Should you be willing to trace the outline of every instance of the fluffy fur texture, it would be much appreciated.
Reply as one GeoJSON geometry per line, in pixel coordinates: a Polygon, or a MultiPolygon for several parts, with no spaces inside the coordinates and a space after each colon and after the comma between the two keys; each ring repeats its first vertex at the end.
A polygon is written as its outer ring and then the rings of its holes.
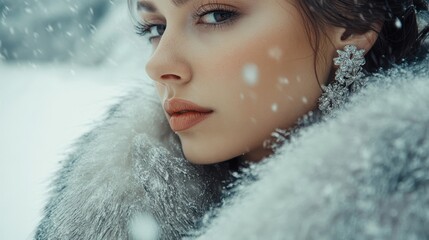
{"type": "Polygon", "coordinates": [[[240,187],[239,193],[217,212],[218,217],[205,229],[205,233],[198,239],[247,239],[316,239],[320,240],[361,239],[429,239],[429,96],[428,61],[417,66],[393,69],[385,75],[380,74],[371,78],[369,87],[354,98],[346,108],[336,113],[336,117],[304,129],[300,134],[257,168],[255,173],[260,179],[249,185],[240,187]]]}
{"type": "Polygon", "coordinates": [[[65,161],[52,186],[51,198],[45,209],[45,215],[36,232],[36,239],[129,239],[132,235],[129,228],[135,218],[148,213],[160,223],[161,237],[165,239],[178,239],[196,225],[203,214],[220,201],[222,186],[229,182],[228,163],[208,166],[192,165],[183,158],[177,138],[169,129],[159,102],[156,97],[145,91],[156,93],[154,89],[147,86],[132,93],[110,109],[108,116],[98,127],[81,137],[75,145],[75,149],[65,161]]]}
{"type": "MultiPolygon", "coordinates": [[[[356,95],[345,109],[337,112],[335,117],[306,128],[273,155],[252,168],[256,179],[250,182],[239,180],[236,185],[236,194],[226,200],[211,216],[217,216],[197,233],[199,239],[406,239],[429,239],[429,97],[428,60],[415,66],[394,69],[385,74],[373,76],[367,89],[356,95]]],[[[183,159],[177,138],[168,128],[158,102],[147,92],[140,91],[133,94],[111,109],[109,115],[99,126],[79,140],[74,151],[64,163],[53,185],[51,199],[45,210],[46,214],[36,233],[36,239],[129,239],[129,223],[136,214],[149,213],[160,223],[162,239],[180,239],[188,232],[192,232],[203,214],[220,201],[222,189],[230,180],[228,163],[209,166],[194,166],[183,159]]]]}

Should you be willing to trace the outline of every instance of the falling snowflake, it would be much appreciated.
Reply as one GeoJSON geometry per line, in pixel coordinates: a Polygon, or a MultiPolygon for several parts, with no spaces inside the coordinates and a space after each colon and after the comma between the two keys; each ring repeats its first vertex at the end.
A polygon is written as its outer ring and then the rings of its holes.
{"type": "Polygon", "coordinates": [[[306,97],[302,97],[302,101],[305,105],[306,104],[308,103],[308,99],[306,97]]]}
{"type": "Polygon", "coordinates": [[[399,29],[403,28],[402,27],[402,23],[399,18],[396,18],[395,23],[395,27],[399,29]]]}
{"type": "Polygon", "coordinates": [[[258,67],[254,64],[248,64],[243,67],[243,77],[246,83],[250,86],[254,86],[257,84],[259,77],[259,71],[258,67]]]}
{"type": "Polygon", "coordinates": [[[273,105],[272,103],[271,109],[273,112],[277,112],[278,110],[278,104],[274,103],[273,105]]]}
{"type": "Polygon", "coordinates": [[[129,228],[131,235],[134,239],[138,239],[153,240],[158,239],[160,234],[160,230],[158,225],[155,219],[149,214],[142,214],[134,216],[130,223],[129,228]]]}
{"type": "Polygon", "coordinates": [[[280,84],[284,85],[288,85],[289,83],[289,79],[285,77],[280,77],[278,80],[280,84]]]}
{"type": "Polygon", "coordinates": [[[280,60],[283,54],[282,50],[278,47],[273,47],[275,48],[271,48],[268,53],[269,53],[269,56],[274,59],[278,61],[280,60]]]}

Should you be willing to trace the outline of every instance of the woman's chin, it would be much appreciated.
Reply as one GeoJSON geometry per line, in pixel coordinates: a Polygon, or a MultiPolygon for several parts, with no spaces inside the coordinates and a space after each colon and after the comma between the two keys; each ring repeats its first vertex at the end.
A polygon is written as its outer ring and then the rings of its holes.
{"type": "Polygon", "coordinates": [[[214,164],[226,161],[229,159],[218,158],[215,156],[209,156],[202,154],[197,154],[199,155],[193,154],[184,154],[187,161],[188,161],[194,164],[203,165],[214,164]]]}
{"type": "Polygon", "coordinates": [[[202,149],[191,149],[193,150],[188,149],[184,149],[183,153],[186,160],[194,164],[204,165],[220,163],[231,159],[237,156],[233,155],[228,155],[222,154],[221,155],[219,151],[213,151],[212,153],[205,151],[200,150],[202,149]]]}

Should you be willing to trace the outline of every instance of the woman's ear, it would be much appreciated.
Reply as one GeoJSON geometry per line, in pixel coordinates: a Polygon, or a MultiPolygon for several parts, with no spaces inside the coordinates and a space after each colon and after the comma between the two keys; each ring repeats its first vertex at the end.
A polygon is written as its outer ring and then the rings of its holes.
{"type": "Polygon", "coordinates": [[[383,24],[381,23],[377,23],[372,26],[372,30],[360,34],[354,33],[348,30],[348,29],[336,27],[334,30],[333,39],[331,39],[334,44],[336,49],[343,49],[347,45],[355,45],[359,49],[364,49],[366,53],[370,50],[377,40],[383,24]]]}

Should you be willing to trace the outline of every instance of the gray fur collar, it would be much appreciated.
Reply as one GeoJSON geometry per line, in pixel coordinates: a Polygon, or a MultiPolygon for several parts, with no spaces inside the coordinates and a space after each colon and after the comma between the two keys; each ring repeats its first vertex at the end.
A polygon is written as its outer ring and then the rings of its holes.
{"type": "Polygon", "coordinates": [[[110,109],[106,118],[94,129],[80,138],[74,146],[74,150],[64,162],[52,185],[51,198],[45,209],[45,215],[36,231],[36,239],[128,239],[130,235],[129,227],[134,219],[142,214],[148,214],[160,222],[162,237],[166,239],[177,239],[194,227],[203,214],[220,201],[222,186],[229,181],[228,163],[208,166],[192,165],[183,158],[177,137],[169,129],[159,102],[154,94],[155,90],[149,86],[144,87],[131,93],[110,109]]]}
{"type": "MultiPolygon", "coordinates": [[[[415,67],[397,68],[386,74],[374,76],[369,87],[353,98],[346,110],[339,112],[336,118],[306,128],[300,135],[278,150],[275,154],[253,168],[258,179],[250,184],[238,184],[236,196],[226,200],[221,208],[213,212],[217,217],[198,232],[200,239],[429,239],[429,129],[429,80],[427,76],[427,61],[415,67]]],[[[152,88],[145,87],[130,94],[110,110],[108,116],[94,129],[80,138],[53,182],[50,200],[36,234],[36,239],[129,239],[129,227],[133,218],[142,213],[148,213],[159,222],[163,239],[179,239],[187,232],[191,231],[203,214],[220,201],[223,186],[230,181],[229,167],[227,163],[209,166],[197,166],[188,163],[182,156],[177,138],[169,129],[152,88]]]]}
{"type": "Polygon", "coordinates": [[[429,70],[427,61],[413,67],[396,68],[385,74],[378,74],[369,79],[370,85],[358,95],[354,97],[346,109],[336,113],[337,117],[306,128],[290,143],[284,145],[276,154],[254,169],[259,180],[245,186],[240,185],[239,194],[225,203],[216,213],[217,217],[203,229],[204,234],[197,239],[249,240],[254,239],[313,239],[324,240],[357,239],[429,239],[429,70]]]}

